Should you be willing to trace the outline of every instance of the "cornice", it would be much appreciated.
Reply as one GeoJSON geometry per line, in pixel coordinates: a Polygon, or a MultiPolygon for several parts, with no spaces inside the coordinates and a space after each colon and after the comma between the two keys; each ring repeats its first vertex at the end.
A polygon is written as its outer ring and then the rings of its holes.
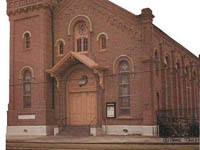
{"type": "Polygon", "coordinates": [[[33,10],[37,9],[37,10],[41,8],[52,8],[59,2],[56,0],[7,0],[7,14],[8,16],[12,15],[16,15],[16,14],[29,11],[33,11],[33,10]]]}

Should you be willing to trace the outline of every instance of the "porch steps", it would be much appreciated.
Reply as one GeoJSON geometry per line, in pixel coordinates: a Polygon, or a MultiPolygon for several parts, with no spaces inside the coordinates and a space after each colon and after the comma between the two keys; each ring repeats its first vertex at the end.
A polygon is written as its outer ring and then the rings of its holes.
{"type": "Polygon", "coordinates": [[[90,128],[87,126],[66,126],[68,127],[64,127],[62,131],[61,131],[59,135],[62,136],[72,136],[83,137],[90,136],[90,128]]]}

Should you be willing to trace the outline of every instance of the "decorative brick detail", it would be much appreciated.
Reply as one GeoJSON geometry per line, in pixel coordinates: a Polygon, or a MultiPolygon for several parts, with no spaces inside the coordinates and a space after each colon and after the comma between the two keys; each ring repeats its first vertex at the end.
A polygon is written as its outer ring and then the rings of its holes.
{"type": "Polygon", "coordinates": [[[59,3],[58,2],[57,0],[11,0],[7,0],[7,13],[10,17],[10,15],[15,15],[15,14],[23,12],[32,11],[35,9],[46,8],[44,7],[48,8],[51,8],[55,6],[55,5],[59,3]]]}

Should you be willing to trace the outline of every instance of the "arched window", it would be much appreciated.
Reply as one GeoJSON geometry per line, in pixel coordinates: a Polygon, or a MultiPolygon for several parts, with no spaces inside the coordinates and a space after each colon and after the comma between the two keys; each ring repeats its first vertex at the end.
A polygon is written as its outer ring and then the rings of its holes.
{"type": "Polygon", "coordinates": [[[156,63],[158,63],[159,58],[158,53],[159,52],[155,51],[154,55],[156,63]]]}
{"type": "Polygon", "coordinates": [[[30,43],[31,45],[30,40],[30,34],[28,32],[24,34],[24,41],[25,39],[24,43],[25,41],[24,45],[26,49],[30,48],[30,43]]]}
{"type": "Polygon", "coordinates": [[[105,35],[101,35],[100,38],[100,50],[105,50],[107,47],[106,36],[105,35]]]}
{"type": "Polygon", "coordinates": [[[126,116],[130,115],[130,66],[128,62],[124,60],[122,60],[119,64],[118,68],[119,72],[119,115],[122,116],[126,116]]]}
{"type": "Polygon", "coordinates": [[[100,51],[104,51],[108,48],[107,43],[108,38],[108,34],[104,32],[100,33],[97,35],[97,41],[99,41],[99,47],[100,51]]]}
{"type": "Polygon", "coordinates": [[[89,37],[88,33],[88,29],[87,24],[83,21],[79,22],[78,22],[75,27],[75,51],[80,52],[88,51],[88,37],[89,37]]]}
{"type": "Polygon", "coordinates": [[[176,67],[175,65],[176,70],[180,69],[180,64],[178,63],[176,63],[176,67]]]}
{"type": "Polygon", "coordinates": [[[183,111],[182,100],[182,96],[181,81],[182,83],[181,78],[181,72],[182,64],[180,62],[180,61],[176,63],[176,81],[177,79],[176,84],[176,94],[177,92],[176,98],[177,96],[177,103],[175,99],[174,103],[175,103],[174,105],[176,110],[175,111],[175,115],[182,115],[183,111]]]}
{"type": "Polygon", "coordinates": [[[187,65],[184,70],[184,74],[186,78],[189,74],[189,70],[187,65]]]}
{"type": "Polygon", "coordinates": [[[60,41],[59,44],[58,49],[59,55],[63,55],[64,51],[64,45],[62,41],[60,41]]]}
{"type": "Polygon", "coordinates": [[[32,76],[30,71],[29,70],[25,70],[23,74],[23,99],[24,105],[23,103],[24,108],[31,108],[31,80],[32,76]]]}
{"type": "Polygon", "coordinates": [[[166,67],[168,67],[169,63],[169,59],[167,55],[164,59],[165,68],[166,67]]]}

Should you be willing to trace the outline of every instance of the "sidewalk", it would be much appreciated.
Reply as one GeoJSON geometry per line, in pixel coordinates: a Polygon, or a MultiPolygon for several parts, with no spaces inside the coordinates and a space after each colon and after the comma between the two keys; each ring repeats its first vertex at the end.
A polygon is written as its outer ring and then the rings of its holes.
{"type": "Polygon", "coordinates": [[[7,139],[7,143],[19,142],[42,143],[55,143],[74,144],[147,144],[145,145],[158,144],[160,145],[165,144],[184,144],[189,145],[193,144],[195,145],[199,145],[199,138],[169,138],[149,137],[145,137],[137,136],[139,137],[133,136],[100,136],[92,137],[94,136],[83,137],[63,136],[9,136],[5,139],[7,139]]]}

